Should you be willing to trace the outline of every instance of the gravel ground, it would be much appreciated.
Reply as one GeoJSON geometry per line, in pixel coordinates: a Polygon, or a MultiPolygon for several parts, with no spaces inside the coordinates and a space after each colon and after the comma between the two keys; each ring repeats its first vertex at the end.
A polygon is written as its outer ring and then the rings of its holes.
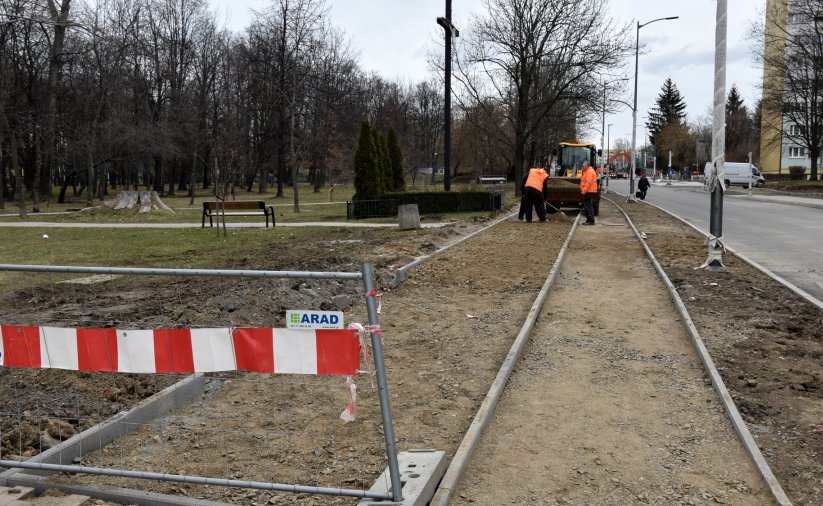
{"type": "MultiPolygon", "coordinates": [[[[403,286],[390,288],[391,269],[477,228],[478,224],[444,230],[414,232],[330,230],[301,245],[261,245],[261,251],[223,267],[351,270],[364,261],[375,262],[384,292],[382,322],[398,449],[437,448],[452,456],[505,356],[571,225],[555,214],[546,224],[506,222],[412,270],[403,286]]],[[[645,305],[630,304],[622,291],[608,298],[595,286],[583,299],[571,294],[548,310],[574,311],[593,300],[604,308],[591,316],[597,326],[577,335],[568,328],[544,353],[547,363],[569,368],[592,385],[584,403],[566,400],[567,412],[545,410],[541,424],[562,423],[555,417],[584,408],[587,415],[612,410],[608,429],[627,447],[644,448],[645,465],[668,478],[645,488],[627,478],[614,483],[606,469],[621,470],[617,455],[601,454],[575,469],[552,467],[578,480],[573,487],[533,499],[550,504],[570,498],[574,504],[595,504],[602,490],[625,490],[624,503],[654,503],[658,497],[699,504],[736,499],[768,502],[746,472],[747,461],[734,457],[735,466],[713,473],[709,450],[723,424],[701,374],[690,366],[690,354],[668,330],[678,328],[666,293],[656,293],[645,305]],[[679,371],[651,383],[639,383],[635,400],[615,403],[606,393],[624,376],[650,381],[662,371],[679,371]],[[640,418],[632,403],[658,414],[657,422],[640,418]],[[616,366],[617,375],[592,365],[605,359],[616,366]],[[650,397],[652,385],[672,391],[670,397],[650,397]],[[645,306],[662,301],[667,309],[644,315],[645,306]],[[652,334],[673,342],[642,341],[652,334]],[[620,345],[607,349],[596,343],[620,345]]],[[[694,232],[644,203],[630,210],[684,298],[728,385],[783,486],[796,504],[823,505],[821,407],[821,315],[783,288],[726,254],[727,273],[711,274],[693,268],[705,261],[706,247],[694,232]]],[[[206,473],[244,479],[280,479],[324,486],[368,487],[385,466],[380,453],[380,425],[374,394],[367,378],[359,378],[358,421],[346,425],[337,418],[348,399],[341,379],[323,383],[286,376],[264,377],[241,374],[211,378],[209,394],[178,413],[82,460],[84,464],[124,464],[146,469],[206,473]]],[[[297,304],[328,308],[335,296],[356,293],[359,288],[308,282],[226,289],[198,286],[142,295],[133,316],[150,314],[198,325],[219,317],[204,313],[204,300],[231,313],[237,321],[282,324],[282,308],[297,304]]],[[[124,486],[243,504],[353,504],[354,500],[64,475],[61,481],[106,486],[124,486]]],[[[655,277],[633,260],[613,269],[618,257],[595,243],[577,252],[581,258],[593,251],[603,267],[601,285],[655,277]]],[[[531,448],[523,451],[519,467],[507,471],[512,480],[523,480],[530,464],[549,458],[531,448]]],[[[24,405],[41,403],[34,387],[50,381],[39,377],[28,384],[24,405]]],[[[587,418],[571,418],[562,430],[586,435],[587,418]]],[[[364,321],[363,311],[352,296],[345,321],[364,321]]],[[[610,231],[605,214],[598,227],[582,228],[588,235],[610,231]]],[[[536,392],[528,407],[550,398],[554,387],[536,392]]],[[[570,288],[583,279],[566,275],[557,290],[570,288]]],[[[723,440],[731,455],[742,450],[723,440]]],[[[638,477],[648,471],[637,463],[638,477]]],[[[528,376],[517,386],[529,387],[528,376]]],[[[568,453],[585,447],[569,445],[568,453]]],[[[93,296],[83,303],[95,307],[93,296]]]]}

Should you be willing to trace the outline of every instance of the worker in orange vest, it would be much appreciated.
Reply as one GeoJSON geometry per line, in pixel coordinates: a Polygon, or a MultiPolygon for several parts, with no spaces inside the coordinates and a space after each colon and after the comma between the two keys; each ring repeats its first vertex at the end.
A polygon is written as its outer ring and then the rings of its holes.
{"type": "Polygon", "coordinates": [[[532,209],[536,211],[539,221],[546,222],[545,198],[548,188],[548,180],[549,176],[545,169],[541,168],[531,168],[526,179],[524,186],[526,200],[525,201],[525,214],[526,222],[532,222],[532,209]]]}
{"type": "Polygon", "coordinates": [[[587,220],[584,225],[595,225],[593,202],[593,196],[598,192],[598,185],[597,174],[588,161],[583,161],[583,171],[580,183],[580,188],[583,199],[583,205],[587,220]]]}

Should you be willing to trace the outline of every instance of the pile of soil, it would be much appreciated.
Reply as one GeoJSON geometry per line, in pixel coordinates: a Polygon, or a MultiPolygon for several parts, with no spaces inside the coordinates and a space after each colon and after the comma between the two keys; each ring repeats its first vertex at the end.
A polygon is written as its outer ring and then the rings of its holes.
{"type": "MultiPolygon", "coordinates": [[[[37,325],[69,328],[82,327],[153,328],[235,326],[285,327],[286,309],[348,310],[356,302],[356,294],[361,290],[360,283],[285,279],[237,280],[232,278],[118,277],[104,283],[64,283],[66,275],[24,274],[5,274],[0,287],[0,321],[4,325],[37,325]]],[[[103,421],[182,379],[179,375],[142,375],[0,368],[0,399],[11,399],[0,406],[0,452],[5,460],[27,459],[74,435],[103,421]]],[[[360,231],[320,229],[301,247],[262,244],[259,251],[250,251],[248,256],[227,259],[218,267],[229,269],[359,271],[363,262],[375,263],[379,286],[387,286],[392,278],[394,266],[409,262],[416,254],[432,251],[486,224],[485,220],[474,220],[440,228],[409,231],[365,230],[360,231]],[[269,254],[272,247],[277,247],[277,255],[269,254]]],[[[79,274],[72,277],[89,279],[89,275],[79,274]]]]}

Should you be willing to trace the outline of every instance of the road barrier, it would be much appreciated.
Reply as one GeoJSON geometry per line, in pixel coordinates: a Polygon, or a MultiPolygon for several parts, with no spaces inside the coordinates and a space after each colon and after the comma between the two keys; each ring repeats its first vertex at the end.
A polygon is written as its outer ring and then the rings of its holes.
{"type": "Polygon", "coordinates": [[[0,394],[11,401],[0,404],[0,467],[9,469],[0,475],[2,484],[23,480],[25,474],[80,473],[114,478],[106,486],[129,486],[132,479],[401,501],[402,489],[385,368],[372,265],[364,264],[360,272],[275,271],[0,265],[0,394]],[[331,283],[338,297],[357,293],[364,299],[368,325],[347,329],[276,329],[289,305],[302,305],[319,310],[320,298],[309,283],[331,283]],[[370,492],[368,486],[385,466],[386,492],[370,492]],[[357,460],[370,472],[353,477],[346,464],[357,460]],[[358,395],[354,382],[359,374],[363,389],[358,395]]]}

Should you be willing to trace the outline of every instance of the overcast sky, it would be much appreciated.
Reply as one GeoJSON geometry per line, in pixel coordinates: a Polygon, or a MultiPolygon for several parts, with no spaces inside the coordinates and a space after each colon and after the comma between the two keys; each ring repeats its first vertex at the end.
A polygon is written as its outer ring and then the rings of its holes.
{"type": "MultiPolygon", "coordinates": [[[[643,23],[660,17],[679,16],[678,20],[657,22],[640,29],[640,40],[645,49],[639,60],[638,99],[638,144],[642,144],[644,117],[653,105],[665,79],[670,76],[685,99],[690,120],[708,113],[712,104],[713,90],[716,0],[610,0],[611,14],[618,22],[643,23]]],[[[430,77],[425,54],[435,37],[442,37],[442,29],[436,25],[436,18],[445,14],[445,0],[327,0],[333,24],[342,29],[349,35],[353,49],[359,53],[362,67],[376,72],[389,79],[401,79],[413,82],[430,77]]],[[[752,105],[759,95],[758,85],[762,78],[762,71],[754,60],[746,35],[753,22],[758,20],[765,5],[765,0],[728,0],[727,90],[735,83],[748,106],[752,105]]],[[[241,31],[252,19],[250,8],[261,10],[269,4],[266,0],[209,0],[212,7],[233,31],[241,31]]],[[[453,22],[464,34],[468,27],[467,22],[471,14],[483,14],[484,0],[453,0],[453,22]]],[[[612,146],[617,138],[631,139],[632,126],[631,110],[624,106],[620,112],[607,116],[606,123],[613,124],[609,131],[612,146]]],[[[632,103],[633,82],[629,82],[624,95],[614,97],[632,103]]],[[[586,138],[601,145],[599,132],[592,132],[586,138]]],[[[633,76],[634,66],[632,60],[627,66],[627,74],[633,76]]],[[[634,40],[635,29],[631,27],[630,39],[634,40]]]]}

